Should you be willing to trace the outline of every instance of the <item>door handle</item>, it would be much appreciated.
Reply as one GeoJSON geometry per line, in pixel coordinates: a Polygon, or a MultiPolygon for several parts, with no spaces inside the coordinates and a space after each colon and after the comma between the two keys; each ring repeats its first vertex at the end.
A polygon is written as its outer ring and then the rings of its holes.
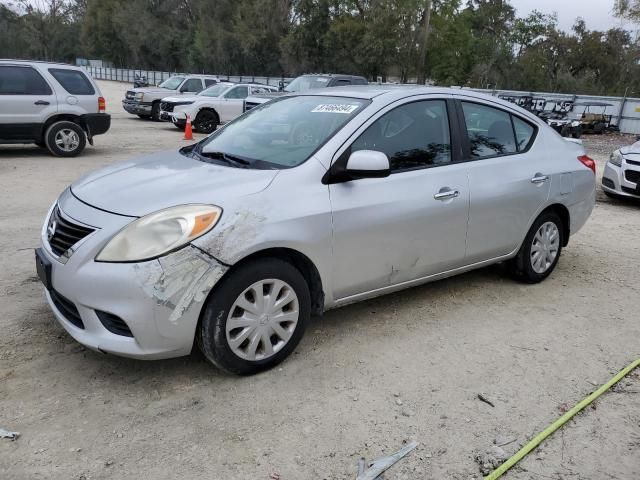
{"type": "Polygon", "coordinates": [[[541,174],[542,173],[536,173],[534,177],[531,179],[531,183],[536,184],[540,184],[546,182],[549,178],[549,176],[541,174]]]}
{"type": "Polygon", "coordinates": [[[449,189],[446,190],[442,189],[439,192],[434,195],[434,199],[439,200],[445,200],[458,197],[461,193],[457,190],[453,190],[449,189]]]}
{"type": "Polygon", "coordinates": [[[42,100],[39,100],[34,103],[36,105],[50,105],[50,102],[42,100]]]}

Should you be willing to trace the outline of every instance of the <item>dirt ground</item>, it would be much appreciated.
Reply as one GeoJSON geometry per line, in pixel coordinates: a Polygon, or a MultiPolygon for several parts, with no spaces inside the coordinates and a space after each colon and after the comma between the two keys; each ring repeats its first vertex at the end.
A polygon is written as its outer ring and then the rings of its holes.
{"type": "MultiPolygon", "coordinates": [[[[35,146],[1,146],[0,156],[0,428],[21,432],[19,440],[0,439],[0,479],[267,479],[354,479],[359,456],[373,459],[396,450],[407,440],[417,440],[421,446],[387,473],[386,479],[481,479],[475,456],[489,450],[497,436],[515,439],[503,448],[508,455],[622,368],[640,356],[640,204],[608,200],[599,189],[597,205],[587,226],[572,239],[553,275],[540,285],[528,286],[511,281],[499,265],[330,312],[315,320],[294,355],[279,368],[251,378],[224,376],[195,352],[188,358],[144,363],[90,352],[74,342],[54,320],[35,275],[33,252],[46,211],[66,185],[87,171],[144,153],[186,145],[173,125],[151,123],[125,113],[119,104],[127,85],[101,81],[113,127],[78,159],[53,158],[35,146]],[[480,392],[494,407],[477,399],[480,392]]],[[[568,424],[503,478],[511,479],[640,479],[640,375],[637,371],[568,424]]],[[[585,137],[584,146],[597,162],[600,176],[610,150],[634,140],[629,136],[585,137]]]]}

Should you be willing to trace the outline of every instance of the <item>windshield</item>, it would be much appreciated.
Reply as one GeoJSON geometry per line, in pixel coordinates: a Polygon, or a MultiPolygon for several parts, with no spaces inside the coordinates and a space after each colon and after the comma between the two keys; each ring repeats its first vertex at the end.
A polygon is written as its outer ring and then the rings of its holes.
{"type": "Polygon", "coordinates": [[[200,143],[194,152],[204,159],[214,159],[226,161],[240,159],[245,167],[258,168],[287,168],[296,166],[304,162],[320,147],[370,102],[360,99],[323,96],[295,96],[273,100],[251,110],[200,143]]]}
{"type": "Polygon", "coordinates": [[[184,77],[176,76],[169,78],[160,84],[159,87],[168,89],[172,90],[176,90],[180,84],[181,84],[184,79],[184,77]]]}
{"type": "Polygon", "coordinates": [[[224,92],[232,85],[229,84],[217,84],[208,88],[197,94],[198,95],[212,97],[218,97],[224,92]]]}
{"type": "Polygon", "coordinates": [[[295,79],[284,88],[285,91],[290,92],[295,92],[312,89],[319,88],[326,88],[329,82],[330,77],[309,76],[300,76],[295,79]]]}

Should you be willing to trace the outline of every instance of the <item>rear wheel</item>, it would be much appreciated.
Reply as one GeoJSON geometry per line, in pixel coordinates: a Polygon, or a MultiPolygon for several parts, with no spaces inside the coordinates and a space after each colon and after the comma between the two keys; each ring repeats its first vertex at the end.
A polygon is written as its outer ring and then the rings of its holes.
{"type": "Polygon", "coordinates": [[[76,156],[82,152],[86,145],[86,135],[83,129],[77,124],[70,121],[60,121],[54,123],[48,127],[44,138],[46,147],[53,155],[63,157],[72,157],[76,156]]]}
{"type": "Polygon", "coordinates": [[[196,132],[202,133],[209,134],[216,130],[219,120],[218,115],[214,111],[205,109],[200,111],[199,111],[193,123],[194,128],[196,132]]]}
{"type": "Polygon", "coordinates": [[[242,265],[228,275],[213,291],[206,303],[196,337],[198,345],[206,357],[217,366],[229,372],[242,375],[254,374],[277,365],[293,351],[302,337],[310,317],[310,295],[308,285],[299,270],[289,263],[279,259],[267,258],[242,265]]]}
{"type": "Polygon", "coordinates": [[[518,279],[527,283],[538,283],[548,277],[555,268],[561,253],[563,242],[563,224],[561,219],[555,212],[547,212],[540,215],[532,225],[517,255],[510,263],[511,270],[518,279]]]}

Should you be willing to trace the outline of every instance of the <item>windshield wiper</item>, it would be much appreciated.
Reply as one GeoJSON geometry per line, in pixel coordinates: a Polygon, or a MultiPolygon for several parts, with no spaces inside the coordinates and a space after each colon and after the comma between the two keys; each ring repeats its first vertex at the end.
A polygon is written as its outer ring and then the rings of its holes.
{"type": "Polygon", "coordinates": [[[229,154],[222,152],[206,152],[198,151],[197,153],[201,156],[207,158],[215,159],[224,161],[230,164],[234,164],[241,165],[244,167],[251,165],[251,162],[241,157],[229,154]]]}

